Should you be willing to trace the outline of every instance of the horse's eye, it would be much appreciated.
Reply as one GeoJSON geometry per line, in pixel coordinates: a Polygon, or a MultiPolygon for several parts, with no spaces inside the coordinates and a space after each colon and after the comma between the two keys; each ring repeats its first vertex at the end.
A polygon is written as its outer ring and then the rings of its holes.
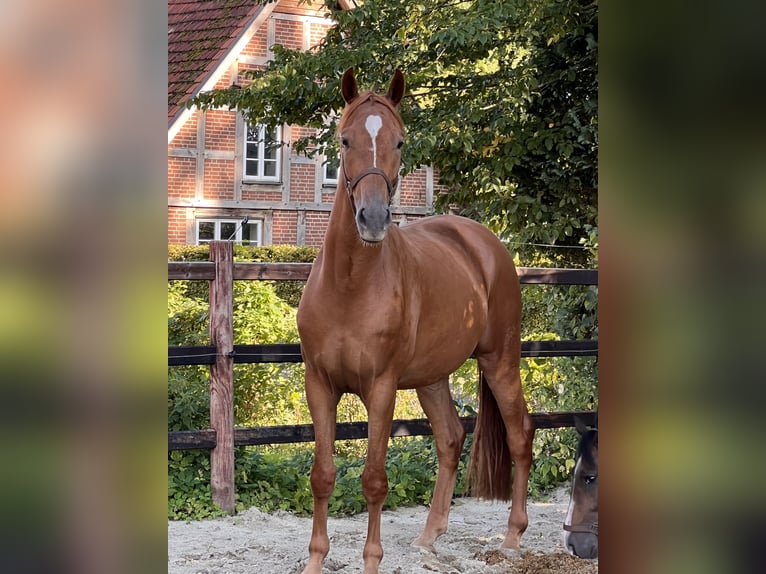
{"type": "Polygon", "coordinates": [[[343,137],[341,140],[342,145],[344,148],[348,148],[349,146],[349,141],[347,138],[343,137]]]}
{"type": "Polygon", "coordinates": [[[403,141],[399,141],[397,145],[397,149],[401,149],[402,147],[404,142],[403,141]]]}
{"type": "Polygon", "coordinates": [[[597,475],[587,475],[583,477],[585,484],[587,485],[591,484],[597,480],[597,475]]]}

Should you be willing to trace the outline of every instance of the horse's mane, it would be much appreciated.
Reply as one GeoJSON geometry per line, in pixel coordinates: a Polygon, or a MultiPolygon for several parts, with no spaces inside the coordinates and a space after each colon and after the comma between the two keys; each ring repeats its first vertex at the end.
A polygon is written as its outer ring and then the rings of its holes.
{"type": "Polygon", "coordinates": [[[344,110],[338,126],[339,133],[348,122],[355,110],[363,104],[369,101],[375,103],[379,103],[389,109],[396,120],[401,130],[404,131],[404,126],[401,118],[396,108],[387,97],[375,93],[370,91],[362,92],[348,104],[344,110]]]}

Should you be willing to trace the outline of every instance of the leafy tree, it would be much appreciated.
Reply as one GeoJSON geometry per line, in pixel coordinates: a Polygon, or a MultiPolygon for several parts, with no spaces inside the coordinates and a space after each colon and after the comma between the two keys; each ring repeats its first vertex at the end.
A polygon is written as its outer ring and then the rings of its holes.
{"type": "MultiPolygon", "coordinates": [[[[338,152],[334,136],[337,113],[344,106],[338,86],[343,69],[354,66],[360,85],[384,90],[395,67],[404,71],[409,90],[401,111],[410,136],[403,152],[406,172],[426,163],[437,168],[444,190],[436,199],[436,210],[452,210],[479,220],[514,242],[573,245],[593,241],[597,223],[597,0],[562,0],[490,2],[483,1],[429,0],[402,2],[366,0],[356,9],[339,11],[335,2],[325,2],[337,24],[314,50],[305,52],[274,46],[274,59],[263,69],[249,74],[252,81],[244,88],[234,87],[201,95],[188,104],[203,108],[227,107],[241,109],[252,123],[307,125],[318,130],[292,143],[297,153],[338,152]]],[[[575,251],[575,259],[587,256],[587,251],[575,251]]]]}

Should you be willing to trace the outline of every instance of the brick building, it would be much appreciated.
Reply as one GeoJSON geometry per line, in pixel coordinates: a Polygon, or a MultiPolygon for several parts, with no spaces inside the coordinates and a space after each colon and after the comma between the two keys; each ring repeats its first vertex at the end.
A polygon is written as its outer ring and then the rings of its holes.
{"type": "MultiPolygon", "coordinates": [[[[220,109],[203,112],[185,109],[178,104],[201,92],[237,83],[241,70],[262,67],[271,57],[271,47],[276,43],[289,47],[308,50],[319,42],[332,22],[322,10],[287,0],[258,5],[252,0],[203,1],[168,0],[168,242],[172,244],[195,244],[234,236],[236,241],[255,245],[287,244],[319,246],[322,242],[337,183],[337,165],[328,164],[323,157],[313,159],[293,153],[290,145],[274,146],[273,141],[289,142],[300,136],[305,127],[285,125],[267,135],[261,126],[249,126],[239,112],[220,109]],[[240,225],[243,217],[248,216],[248,224],[240,225]]],[[[392,206],[394,220],[401,223],[431,213],[436,182],[432,168],[423,167],[401,179],[392,206]]],[[[339,2],[346,9],[352,9],[354,2],[339,2]]]]}

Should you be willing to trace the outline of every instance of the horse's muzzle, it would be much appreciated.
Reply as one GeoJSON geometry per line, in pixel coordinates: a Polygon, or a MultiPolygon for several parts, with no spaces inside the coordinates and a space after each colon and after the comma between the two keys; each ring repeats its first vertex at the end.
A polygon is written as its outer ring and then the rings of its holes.
{"type": "Polygon", "coordinates": [[[566,533],[564,539],[565,546],[567,551],[578,557],[586,559],[593,559],[598,557],[598,543],[597,524],[594,532],[592,528],[569,527],[565,526],[566,533]]]}
{"type": "Polygon", "coordinates": [[[387,203],[380,202],[364,202],[358,208],[356,214],[356,224],[361,239],[368,243],[379,243],[385,238],[387,230],[391,223],[391,210],[387,203]]]}

